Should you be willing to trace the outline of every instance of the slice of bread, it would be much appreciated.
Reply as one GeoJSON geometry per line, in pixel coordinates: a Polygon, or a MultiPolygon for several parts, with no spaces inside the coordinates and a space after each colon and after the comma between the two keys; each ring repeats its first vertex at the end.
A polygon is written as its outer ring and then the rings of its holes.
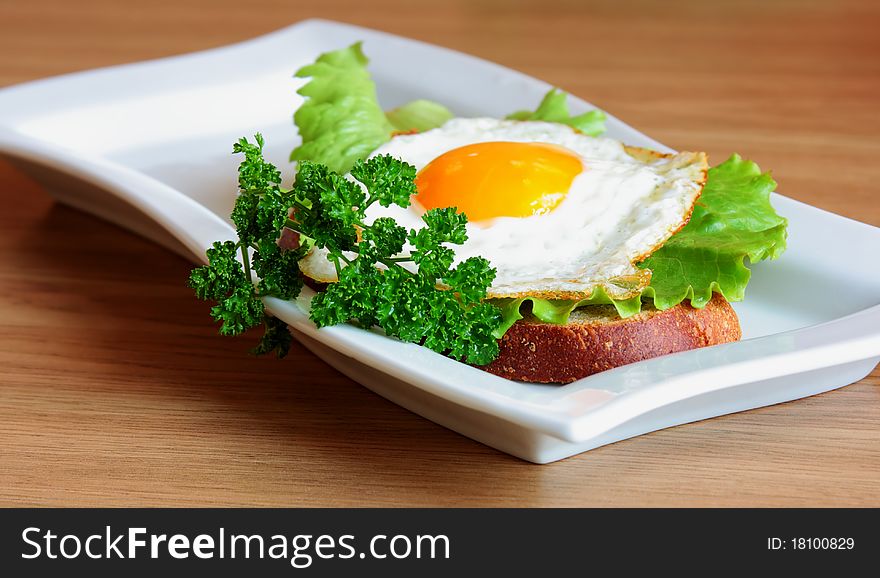
{"type": "Polygon", "coordinates": [[[482,370],[513,380],[542,383],[568,383],[587,376],[616,367],[667,354],[739,340],[741,336],[739,321],[731,305],[718,294],[701,310],[684,303],[661,312],[646,302],[641,313],[622,320],[612,306],[588,306],[574,310],[567,325],[548,324],[528,315],[513,325],[500,341],[500,355],[482,370]]]}

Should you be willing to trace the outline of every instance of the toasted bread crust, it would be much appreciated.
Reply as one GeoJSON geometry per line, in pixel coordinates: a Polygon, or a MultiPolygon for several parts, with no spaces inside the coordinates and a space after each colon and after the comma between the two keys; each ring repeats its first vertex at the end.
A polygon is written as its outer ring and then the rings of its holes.
{"type": "Polygon", "coordinates": [[[556,325],[541,322],[534,318],[521,319],[509,329],[500,342],[500,355],[482,370],[513,380],[542,383],[567,383],[609,369],[662,355],[739,340],[741,331],[736,313],[723,297],[716,295],[702,310],[684,303],[661,312],[648,305],[639,315],[620,320],[611,306],[592,306],[575,310],[568,324],[556,325]]]}

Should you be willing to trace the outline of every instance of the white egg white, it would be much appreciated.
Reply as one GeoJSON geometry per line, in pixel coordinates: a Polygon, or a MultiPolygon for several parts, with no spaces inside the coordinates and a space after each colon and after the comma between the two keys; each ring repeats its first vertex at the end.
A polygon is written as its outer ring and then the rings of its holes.
{"type": "MultiPolygon", "coordinates": [[[[512,297],[531,296],[566,299],[586,298],[601,286],[611,297],[622,299],[638,293],[650,280],[650,274],[637,268],[635,263],[651,254],[686,223],[705,182],[707,165],[705,153],[662,154],[628,147],[611,138],[586,136],[569,127],[555,123],[477,118],[451,120],[439,128],[416,134],[397,136],[374,152],[374,156],[388,154],[414,165],[419,170],[447,151],[470,144],[495,141],[548,143],[564,147],[581,159],[584,169],[573,181],[565,198],[549,213],[521,218],[501,217],[468,226],[468,241],[463,245],[452,245],[458,262],[473,256],[483,256],[498,270],[488,297],[512,297]]],[[[368,223],[381,216],[390,216],[407,229],[424,227],[418,205],[407,208],[374,206],[367,212],[368,223]]],[[[324,282],[336,281],[336,273],[323,251],[315,250],[299,264],[306,275],[324,282]]]]}

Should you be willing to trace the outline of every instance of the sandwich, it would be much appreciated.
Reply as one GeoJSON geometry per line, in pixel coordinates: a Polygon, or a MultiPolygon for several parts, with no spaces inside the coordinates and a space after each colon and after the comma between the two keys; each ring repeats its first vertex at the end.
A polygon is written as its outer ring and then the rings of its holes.
{"type": "Polygon", "coordinates": [[[209,264],[194,271],[190,281],[199,297],[216,301],[212,314],[221,324],[221,333],[236,334],[262,322],[266,333],[255,351],[285,353],[291,341],[285,324],[265,315],[261,297],[293,298],[305,283],[320,290],[311,303],[310,317],[320,327],[342,323],[381,328],[389,337],[414,342],[512,380],[564,384],[604,370],[661,355],[738,340],[743,335],[730,301],[742,300],[751,273],[745,263],[777,258],[785,249],[786,220],[775,213],[768,199],[776,184],[753,163],[736,155],[712,168],[705,152],[664,153],[637,147],[603,136],[605,115],[599,110],[570,116],[564,93],[552,89],[533,111],[515,111],[503,118],[457,118],[441,104],[421,99],[387,112],[380,108],[360,43],[322,56],[296,73],[307,81],[298,91],[306,99],[293,116],[303,142],[290,155],[298,170],[291,189],[283,188],[279,170],[262,158],[263,139],[238,141],[233,151],[245,155],[239,171],[240,194],[232,215],[240,242],[217,243],[208,253],[209,264]]]}

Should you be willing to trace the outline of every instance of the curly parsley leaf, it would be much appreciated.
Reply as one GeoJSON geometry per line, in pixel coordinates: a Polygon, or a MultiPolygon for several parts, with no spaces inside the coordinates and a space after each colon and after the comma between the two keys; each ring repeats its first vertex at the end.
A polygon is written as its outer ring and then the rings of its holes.
{"type": "Polygon", "coordinates": [[[302,247],[294,249],[282,249],[275,241],[269,242],[263,241],[253,255],[253,264],[254,270],[259,277],[258,288],[260,295],[269,295],[286,300],[294,298],[299,294],[303,286],[303,281],[298,268],[298,262],[306,253],[306,249],[302,247]]]}
{"type": "Polygon", "coordinates": [[[237,335],[257,325],[263,320],[265,313],[262,301],[258,298],[252,284],[238,286],[227,296],[219,300],[217,305],[211,308],[211,316],[217,321],[221,323],[220,331],[221,335],[237,335]]]}
{"type": "Polygon", "coordinates": [[[281,173],[275,166],[264,159],[262,152],[265,142],[261,134],[257,133],[255,137],[255,143],[251,143],[243,137],[233,145],[233,154],[245,154],[245,159],[239,166],[239,186],[242,192],[257,191],[265,191],[281,184],[281,173]]]}
{"type": "Polygon", "coordinates": [[[251,351],[256,355],[262,355],[275,352],[278,358],[283,358],[288,354],[292,343],[292,336],[286,323],[278,318],[266,316],[264,320],[265,328],[264,334],[256,347],[251,351]]]}
{"type": "Polygon", "coordinates": [[[295,199],[280,189],[281,175],[277,168],[262,157],[263,137],[257,133],[254,144],[243,138],[233,145],[233,154],[243,154],[245,158],[239,166],[239,194],[231,215],[239,240],[215,243],[207,252],[208,264],[193,270],[188,283],[200,298],[218,303],[211,309],[212,318],[221,323],[220,334],[236,335],[263,323],[267,333],[256,350],[262,352],[277,351],[280,357],[288,352],[290,340],[281,334],[288,329],[267,317],[261,298],[266,295],[289,299],[297,295],[303,285],[295,264],[303,255],[303,250],[283,250],[276,244],[295,199]],[[256,287],[251,278],[251,264],[260,279],[256,287]]]}
{"type": "MultiPolygon", "coordinates": [[[[433,244],[448,242],[455,244],[463,244],[467,239],[467,234],[466,230],[467,218],[465,214],[457,212],[457,208],[453,207],[447,208],[438,208],[427,211],[422,217],[423,220],[427,225],[428,236],[424,239],[433,244]]],[[[417,249],[421,249],[426,248],[416,244],[417,249]]]]}
{"type": "Polygon", "coordinates": [[[310,239],[311,245],[327,250],[337,269],[339,280],[312,299],[310,317],[319,328],[351,321],[363,327],[380,326],[387,334],[475,364],[488,364],[498,353],[498,344],[493,332],[502,320],[499,309],[483,301],[496,273],[485,259],[471,258],[452,268],[455,252],[446,245],[466,242],[466,217],[453,208],[430,210],[423,217],[425,227],[408,231],[386,216],[366,224],[366,210],[371,204],[408,206],[415,191],[415,167],[385,155],[355,163],[351,173],[358,183],[321,164],[302,160],[292,190],[281,189],[279,171],[262,157],[263,138],[257,134],[254,144],[243,138],[233,148],[245,157],[239,170],[240,194],[231,215],[240,240],[214,244],[208,251],[208,265],[193,270],[189,282],[200,298],[217,301],[211,312],[223,334],[237,334],[263,323],[265,333],[253,352],[260,354],[274,351],[282,358],[289,350],[292,338],[285,323],[267,316],[261,298],[271,296],[287,300],[298,296],[303,286],[297,262],[306,255],[306,248],[282,249],[277,243],[285,226],[310,239]],[[407,241],[414,247],[410,255],[402,254],[407,241]],[[251,270],[260,278],[255,286],[251,278],[251,270]],[[415,264],[414,271],[401,265],[407,262],[415,264]]]}
{"type": "Polygon", "coordinates": [[[407,235],[407,231],[396,223],[392,217],[380,217],[375,220],[372,225],[362,230],[362,240],[359,246],[360,258],[368,259],[373,263],[400,253],[405,245],[407,235]]]}
{"type": "Polygon", "coordinates": [[[237,244],[231,241],[222,242],[216,241],[211,248],[207,250],[208,265],[196,268],[191,273],[189,280],[189,286],[194,289],[198,298],[205,300],[219,300],[247,281],[236,258],[238,250],[237,244]]]}
{"type": "Polygon", "coordinates": [[[480,302],[485,296],[487,287],[491,286],[496,274],[496,270],[492,268],[486,259],[479,257],[470,257],[459,264],[442,278],[443,282],[449,286],[454,287],[463,303],[470,304],[480,302]]]}
{"type": "Polygon", "coordinates": [[[211,310],[212,317],[221,324],[220,333],[226,335],[236,335],[261,321],[264,314],[262,303],[256,295],[253,286],[245,276],[235,256],[238,248],[235,243],[229,241],[224,243],[216,242],[207,253],[209,264],[192,271],[189,280],[189,284],[200,298],[213,300],[219,302],[211,310]]]}
{"type": "MultiPolygon", "coordinates": [[[[500,312],[493,305],[481,303],[496,273],[484,259],[470,259],[451,269],[455,254],[445,243],[460,244],[466,240],[466,217],[452,209],[433,209],[422,216],[426,227],[406,231],[389,218],[379,218],[369,225],[362,221],[354,223],[361,232],[361,240],[353,250],[358,255],[352,259],[324,239],[315,239],[315,245],[328,248],[331,260],[346,262],[346,266],[339,268],[339,280],[314,298],[311,305],[311,318],[319,327],[352,321],[364,327],[378,326],[391,336],[420,344],[455,358],[478,364],[486,364],[498,354],[498,345],[492,333],[501,320],[500,312]],[[406,240],[414,247],[409,256],[399,256],[406,240]],[[411,260],[418,268],[414,273],[400,264],[411,260]],[[384,265],[385,269],[375,268],[376,263],[384,265]]],[[[391,157],[379,157],[357,165],[351,174],[366,187],[368,202],[408,203],[414,187],[415,168],[391,157]]]]}
{"type": "Polygon", "coordinates": [[[416,171],[415,167],[407,163],[403,163],[388,155],[379,155],[366,160],[358,160],[352,168],[350,174],[356,179],[365,185],[371,194],[368,205],[377,200],[381,206],[388,207],[393,204],[404,208],[409,206],[411,197],[417,193],[415,183],[416,171]]]}
{"type": "Polygon", "coordinates": [[[363,207],[366,197],[359,186],[320,164],[305,161],[300,163],[292,191],[300,204],[295,209],[296,230],[314,241],[316,245],[338,252],[355,250],[358,239],[355,225],[364,218],[363,207]]]}

